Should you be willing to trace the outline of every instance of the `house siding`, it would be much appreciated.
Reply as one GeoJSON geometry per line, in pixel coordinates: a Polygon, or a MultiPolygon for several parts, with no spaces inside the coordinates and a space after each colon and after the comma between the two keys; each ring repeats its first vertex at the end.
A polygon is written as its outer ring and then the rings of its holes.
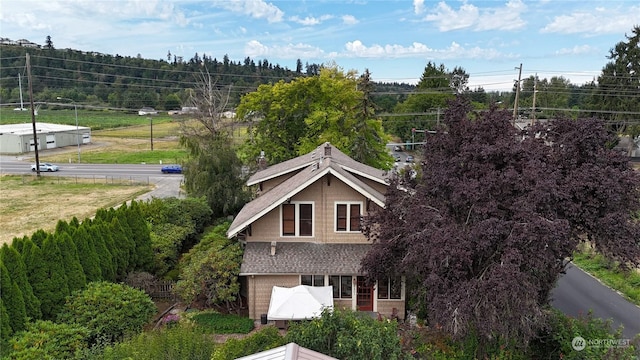
{"type": "MultiPolygon", "coordinates": [[[[361,232],[338,232],[334,231],[335,202],[361,202],[363,215],[366,215],[367,199],[349,186],[335,177],[330,175],[322,178],[291,198],[290,202],[314,202],[314,237],[280,237],[280,207],[275,208],[251,224],[251,235],[247,235],[246,241],[285,242],[292,242],[307,241],[325,243],[369,243],[366,238],[361,232]]],[[[371,202],[370,207],[378,207],[371,202]]]]}

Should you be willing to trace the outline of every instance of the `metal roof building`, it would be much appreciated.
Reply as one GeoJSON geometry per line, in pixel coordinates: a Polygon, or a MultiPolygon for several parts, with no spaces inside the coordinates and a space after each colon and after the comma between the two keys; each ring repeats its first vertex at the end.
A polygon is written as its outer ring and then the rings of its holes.
{"type": "MultiPolygon", "coordinates": [[[[43,150],[69,146],[77,146],[81,144],[87,144],[91,142],[91,130],[89,127],[44,123],[36,122],[36,134],[39,150],[43,150]]],[[[35,151],[34,144],[33,123],[20,123],[18,124],[12,124],[0,125],[0,153],[5,154],[18,154],[31,152],[35,151]]]]}

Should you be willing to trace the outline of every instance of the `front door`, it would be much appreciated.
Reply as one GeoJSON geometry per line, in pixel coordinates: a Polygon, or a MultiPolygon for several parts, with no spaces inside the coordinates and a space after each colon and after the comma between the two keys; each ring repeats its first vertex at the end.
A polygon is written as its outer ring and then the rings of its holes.
{"type": "Polygon", "coordinates": [[[373,297],[374,289],[372,285],[368,285],[365,280],[365,277],[361,276],[357,276],[357,311],[373,311],[373,297]]]}

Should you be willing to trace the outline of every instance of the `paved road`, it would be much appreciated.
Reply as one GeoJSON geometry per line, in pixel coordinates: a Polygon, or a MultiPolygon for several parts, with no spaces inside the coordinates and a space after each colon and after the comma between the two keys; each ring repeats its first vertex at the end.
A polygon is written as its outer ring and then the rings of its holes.
{"type": "Polygon", "coordinates": [[[594,316],[604,319],[612,319],[612,325],[615,330],[623,324],[623,338],[631,339],[640,333],[640,307],[634,305],[626,300],[616,292],[605,286],[596,279],[570,263],[566,272],[559,280],[556,287],[552,292],[552,305],[567,315],[574,316],[587,313],[591,308],[594,316]]]}

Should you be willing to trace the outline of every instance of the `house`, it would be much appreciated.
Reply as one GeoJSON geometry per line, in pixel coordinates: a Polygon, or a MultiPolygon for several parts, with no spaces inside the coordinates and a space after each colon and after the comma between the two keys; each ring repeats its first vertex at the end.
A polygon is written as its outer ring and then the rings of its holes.
{"type": "Polygon", "coordinates": [[[336,358],[302,347],[294,343],[289,343],[279,347],[236,359],[237,360],[333,360],[337,360],[336,358]]]}
{"type": "Polygon", "coordinates": [[[246,183],[257,188],[257,197],[245,205],[233,221],[227,233],[228,238],[236,237],[246,245],[240,272],[243,294],[246,298],[250,318],[257,319],[268,312],[272,287],[292,287],[300,285],[333,287],[334,307],[376,313],[382,316],[404,319],[405,307],[405,284],[402,278],[380,279],[373,285],[368,284],[360,268],[360,261],[373,246],[360,230],[361,217],[385,205],[385,195],[388,184],[386,172],[353,160],[328,142],[309,153],[259,170],[246,183]]]}

